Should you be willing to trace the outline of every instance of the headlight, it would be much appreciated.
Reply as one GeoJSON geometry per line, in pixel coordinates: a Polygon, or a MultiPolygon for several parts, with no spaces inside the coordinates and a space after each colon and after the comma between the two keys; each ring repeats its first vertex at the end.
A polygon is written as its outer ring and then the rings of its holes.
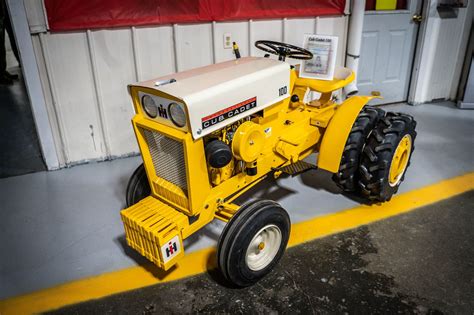
{"type": "Polygon", "coordinates": [[[176,126],[180,127],[184,127],[186,124],[186,116],[184,110],[181,106],[176,103],[171,103],[169,106],[169,111],[171,119],[176,126]]]}
{"type": "Polygon", "coordinates": [[[146,113],[152,118],[153,118],[157,117],[158,113],[158,108],[153,98],[149,95],[144,95],[142,98],[142,105],[146,113]]]}

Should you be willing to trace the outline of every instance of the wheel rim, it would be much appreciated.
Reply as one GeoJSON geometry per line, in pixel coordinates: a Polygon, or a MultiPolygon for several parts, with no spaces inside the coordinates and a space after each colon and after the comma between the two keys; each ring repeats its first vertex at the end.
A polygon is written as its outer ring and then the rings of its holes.
{"type": "Polygon", "coordinates": [[[412,148],[412,139],[410,135],[406,134],[400,141],[396,149],[392,159],[390,168],[389,177],[389,183],[391,187],[396,186],[400,182],[407,167],[412,148]]]}
{"type": "Polygon", "coordinates": [[[270,264],[278,253],[282,240],[282,234],[280,229],[275,225],[267,225],[258,231],[253,238],[250,243],[247,249],[246,254],[246,263],[249,269],[256,271],[262,270],[270,264]]]}

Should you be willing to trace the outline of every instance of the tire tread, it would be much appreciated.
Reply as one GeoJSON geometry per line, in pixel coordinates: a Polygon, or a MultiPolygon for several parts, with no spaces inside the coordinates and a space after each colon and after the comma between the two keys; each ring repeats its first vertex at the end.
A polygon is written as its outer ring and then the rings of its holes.
{"type": "Polygon", "coordinates": [[[342,190],[351,192],[358,189],[357,181],[359,176],[358,171],[361,154],[364,149],[365,143],[369,135],[380,118],[384,116],[384,111],[378,108],[370,106],[365,106],[356,119],[352,127],[343,152],[338,173],[333,175],[333,180],[342,190]]]}
{"type": "Polygon", "coordinates": [[[412,116],[401,113],[387,112],[386,116],[381,119],[369,137],[361,159],[361,164],[359,169],[360,177],[359,175],[358,185],[363,196],[369,200],[375,202],[381,202],[388,201],[398,190],[399,185],[403,181],[406,171],[402,176],[398,184],[393,187],[388,184],[388,176],[392,159],[399,142],[408,133],[412,139],[412,147],[411,154],[408,161],[407,170],[410,163],[410,159],[415,148],[414,143],[417,134],[415,130],[416,126],[416,122],[412,116]]]}

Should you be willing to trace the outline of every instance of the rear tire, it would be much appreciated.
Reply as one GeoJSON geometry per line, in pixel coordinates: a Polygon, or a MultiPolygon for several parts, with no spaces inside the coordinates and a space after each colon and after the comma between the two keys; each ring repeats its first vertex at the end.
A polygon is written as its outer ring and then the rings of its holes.
{"type": "Polygon", "coordinates": [[[130,178],[127,186],[126,193],[126,199],[127,207],[130,207],[151,194],[151,191],[149,183],[143,163],[134,171],[134,172],[130,178]]]}
{"type": "Polygon", "coordinates": [[[217,255],[219,268],[226,279],[233,284],[239,287],[245,287],[253,284],[271,272],[283,255],[288,242],[291,224],[288,214],[278,203],[267,200],[259,200],[242,206],[226,225],[218,241],[218,250],[217,255]]]}
{"type": "Polygon", "coordinates": [[[358,116],[352,127],[343,152],[338,173],[335,173],[332,177],[334,181],[343,191],[350,192],[356,191],[359,187],[357,183],[359,179],[359,170],[360,158],[365,144],[369,135],[380,119],[384,116],[385,112],[381,109],[370,106],[365,106],[358,116]]]}
{"type": "Polygon", "coordinates": [[[359,186],[363,195],[371,201],[385,202],[391,199],[392,195],[398,191],[399,186],[403,180],[407,169],[410,163],[410,159],[414,149],[414,142],[417,134],[415,130],[416,126],[416,121],[409,115],[389,112],[378,124],[370,136],[364,150],[359,170],[360,174],[359,186]]]}

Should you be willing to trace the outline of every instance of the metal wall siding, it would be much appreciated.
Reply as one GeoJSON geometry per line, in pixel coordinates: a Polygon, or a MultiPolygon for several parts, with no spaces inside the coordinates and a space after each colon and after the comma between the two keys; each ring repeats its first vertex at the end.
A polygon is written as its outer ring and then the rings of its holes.
{"type": "Polygon", "coordinates": [[[138,81],[148,80],[175,72],[174,50],[173,39],[173,30],[172,26],[164,26],[160,27],[156,27],[136,28],[136,54],[135,58],[139,61],[138,65],[138,81]]]}
{"type": "Polygon", "coordinates": [[[258,21],[252,21],[251,24],[250,40],[252,44],[250,51],[252,56],[259,56],[263,57],[266,53],[256,48],[253,43],[258,40],[264,40],[282,41],[283,39],[282,35],[283,25],[283,20],[260,20],[258,21]]]}
{"type": "MultiPolygon", "coordinates": [[[[196,24],[150,27],[137,27],[96,31],[32,34],[50,118],[57,129],[53,131],[58,149],[65,156],[59,159],[63,165],[90,160],[101,159],[138,152],[130,121],[134,114],[126,86],[130,83],[164,75],[234,58],[232,50],[223,48],[223,35],[231,32],[233,40],[238,42],[242,56],[252,55],[263,56],[253,45],[254,41],[261,39],[284,41],[301,46],[304,34],[315,32],[339,36],[337,63],[342,66],[346,39],[347,17],[319,17],[321,18],[287,19],[196,24]]],[[[292,64],[298,62],[289,60],[292,64]]]]}
{"type": "Polygon", "coordinates": [[[198,24],[176,25],[175,29],[176,43],[176,50],[178,71],[182,71],[211,64],[213,61],[212,53],[213,49],[212,44],[212,23],[207,23],[205,24],[198,24]]]}
{"type": "Polygon", "coordinates": [[[290,44],[298,46],[302,45],[305,34],[311,34],[315,33],[315,29],[316,19],[314,18],[308,18],[306,19],[287,19],[284,23],[284,28],[283,33],[284,41],[290,44]]]}
{"type": "Polygon", "coordinates": [[[106,155],[96,101],[91,62],[89,57],[86,33],[61,33],[44,35],[43,46],[44,60],[50,81],[53,106],[57,114],[58,123],[63,140],[64,149],[66,156],[66,163],[70,163],[93,159],[100,159],[106,155]]]}
{"type": "Polygon", "coordinates": [[[103,116],[102,123],[104,126],[104,133],[109,136],[105,139],[109,148],[110,155],[115,156],[121,156],[138,149],[132,130],[133,131],[130,121],[134,114],[132,103],[127,91],[127,85],[136,80],[133,49],[132,44],[131,29],[120,29],[112,31],[104,30],[92,32],[92,40],[94,43],[94,49],[93,54],[96,66],[94,70],[97,76],[98,80],[96,87],[98,91],[99,104],[103,111],[103,116]]]}

